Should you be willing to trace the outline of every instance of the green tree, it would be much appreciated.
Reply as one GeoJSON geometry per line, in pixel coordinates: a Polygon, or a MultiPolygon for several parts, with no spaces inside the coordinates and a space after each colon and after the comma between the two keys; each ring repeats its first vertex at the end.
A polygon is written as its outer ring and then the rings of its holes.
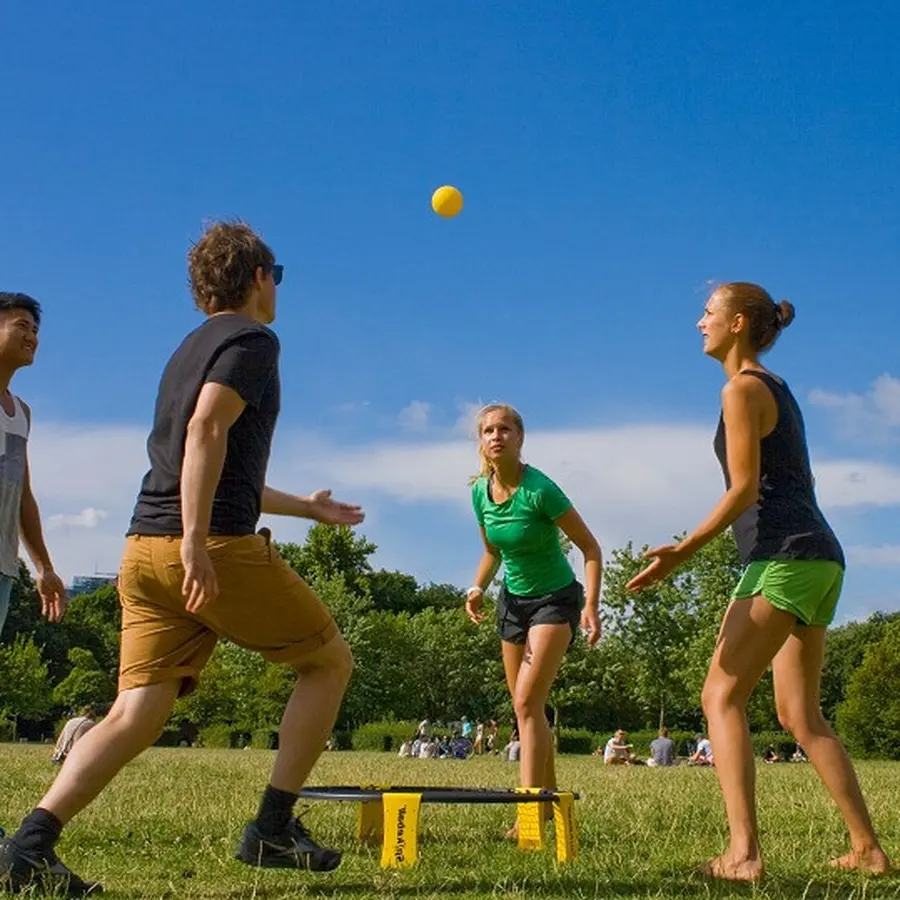
{"type": "Polygon", "coordinates": [[[53,692],[53,702],[57,705],[73,710],[89,705],[102,704],[111,701],[115,695],[115,681],[101,669],[91,651],[83,648],[72,648],[67,655],[72,667],[65,679],[57,685],[53,692]]]}
{"type": "Polygon", "coordinates": [[[683,680],[678,675],[694,630],[693,599],[690,592],[680,589],[675,575],[644,591],[632,593],[626,589],[627,582],[647,564],[629,543],[624,548],[613,550],[612,557],[605,567],[603,611],[605,627],[620,640],[637,664],[633,689],[634,694],[648,711],[655,710],[661,728],[673,706],[684,707],[686,699],[683,680]]]}
{"type": "Polygon", "coordinates": [[[64,677],[68,670],[67,652],[72,645],[70,633],[65,623],[50,623],[41,616],[41,602],[32,577],[26,565],[20,559],[18,576],[12,587],[9,613],[3,632],[3,640],[8,643],[13,642],[17,636],[32,638],[36,646],[40,647],[42,658],[47,667],[51,679],[55,681],[64,677]]]}
{"type": "Polygon", "coordinates": [[[612,731],[642,720],[643,709],[633,695],[633,686],[636,680],[638,664],[624,644],[620,636],[613,634],[606,637],[591,650],[580,635],[567,652],[549,697],[549,703],[560,726],[585,728],[595,731],[612,731]]]}
{"type": "Polygon", "coordinates": [[[887,614],[878,612],[862,622],[852,622],[828,630],[825,657],[822,675],[821,702],[824,715],[834,724],[836,720],[836,710],[845,698],[847,689],[854,674],[861,664],[866,648],[880,640],[887,626],[892,622],[900,620],[900,613],[887,614]]]}
{"type": "Polygon", "coordinates": [[[316,580],[343,577],[347,590],[361,597],[367,597],[369,593],[369,579],[372,572],[369,557],[377,550],[377,546],[348,526],[337,526],[317,523],[310,528],[304,545],[287,543],[277,547],[290,566],[310,583],[316,580]]]}
{"type": "Polygon", "coordinates": [[[851,749],[865,755],[900,760],[900,619],[887,623],[880,639],[865,650],[861,664],[851,677],[846,693],[846,698],[837,708],[838,727],[851,749]]]}
{"type": "Polygon", "coordinates": [[[430,608],[436,610],[449,609],[463,609],[465,602],[465,591],[451,584],[429,582],[419,588],[417,599],[417,610],[421,611],[430,608]]]}
{"type": "Polygon", "coordinates": [[[20,634],[15,637],[12,643],[0,648],[0,719],[10,719],[14,721],[39,719],[48,713],[52,706],[52,692],[47,666],[42,657],[40,649],[31,637],[26,637],[20,634]]]}
{"type": "MultiPolygon", "coordinates": [[[[625,590],[626,581],[647,564],[629,543],[625,548],[613,551],[612,559],[605,569],[604,618],[610,630],[618,635],[639,664],[633,689],[635,697],[647,708],[658,711],[658,723],[696,728],[701,720],[700,693],[731,592],[740,575],[741,564],[731,532],[725,532],[706,545],[673,574],[649,590],[634,595],[625,590]]],[[[770,689],[758,691],[750,710],[751,722],[771,721],[774,713],[770,689]]]]}
{"type": "Polygon", "coordinates": [[[106,585],[91,593],[77,596],[71,601],[62,625],[68,635],[72,646],[89,649],[95,658],[97,666],[112,677],[116,675],[118,668],[121,621],[121,607],[117,590],[113,585],[106,585]]]}
{"type": "Polygon", "coordinates": [[[415,577],[400,572],[381,569],[370,573],[367,581],[372,603],[374,609],[392,612],[414,612],[418,607],[418,593],[419,587],[415,577]]]}

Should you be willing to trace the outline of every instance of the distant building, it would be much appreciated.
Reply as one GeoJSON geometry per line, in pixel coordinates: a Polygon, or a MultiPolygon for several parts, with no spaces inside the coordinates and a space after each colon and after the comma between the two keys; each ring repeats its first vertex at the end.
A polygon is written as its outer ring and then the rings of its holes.
{"type": "Polygon", "coordinates": [[[75,576],[69,591],[70,596],[74,597],[79,595],[92,593],[107,585],[115,586],[117,581],[117,575],[113,574],[107,574],[97,573],[93,575],[83,575],[75,576]]]}

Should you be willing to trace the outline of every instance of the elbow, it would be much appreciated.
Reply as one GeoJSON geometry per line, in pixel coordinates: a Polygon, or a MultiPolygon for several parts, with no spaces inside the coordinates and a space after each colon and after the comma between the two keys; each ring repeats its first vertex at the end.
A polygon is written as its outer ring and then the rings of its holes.
{"type": "Polygon", "coordinates": [[[209,445],[224,442],[229,429],[216,419],[208,417],[199,417],[195,416],[189,420],[186,432],[186,444],[192,444],[209,445]]]}
{"type": "Polygon", "coordinates": [[[602,565],[602,552],[599,543],[595,538],[590,542],[580,548],[582,552],[585,563],[594,562],[602,565]]]}
{"type": "Polygon", "coordinates": [[[740,485],[732,485],[732,494],[734,498],[735,508],[738,516],[759,501],[759,493],[758,484],[750,483],[740,485]]]}

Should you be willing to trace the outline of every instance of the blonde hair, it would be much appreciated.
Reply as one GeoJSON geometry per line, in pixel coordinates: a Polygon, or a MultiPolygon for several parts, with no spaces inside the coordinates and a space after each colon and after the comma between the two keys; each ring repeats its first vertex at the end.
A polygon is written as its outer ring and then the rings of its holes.
{"type": "Polygon", "coordinates": [[[510,418],[522,437],[524,437],[524,424],[521,414],[513,407],[507,404],[493,403],[485,406],[478,412],[475,419],[480,467],[478,474],[470,477],[469,484],[473,483],[481,477],[489,478],[493,473],[494,469],[489,459],[485,456],[481,442],[483,423],[487,415],[494,412],[500,412],[505,417],[510,418]]]}

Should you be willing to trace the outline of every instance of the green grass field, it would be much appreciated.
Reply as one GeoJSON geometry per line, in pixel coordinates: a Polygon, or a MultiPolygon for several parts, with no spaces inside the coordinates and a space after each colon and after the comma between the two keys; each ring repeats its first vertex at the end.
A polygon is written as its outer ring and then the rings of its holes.
{"type": "MultiPolygon", "coordinates": [[[[271,752],[153,749],[126,769],[106,793],[68,828],[59,847],[61,857],[83,876],[102,880],[110,897],[183,898],[380,897],[465,898],[476,897],[648,897],[869,898],[900,898],[900,875],[875,880],[828,870],[823,863],[846,848],[840,820],[809,765],[762,766],[759,775],[760,813],[769,874],[762,886],[711,885],[691,872],[694,865],[722,848],[725,837],[722,809],[714,772],[686,767],[665,771],[642,768],[604,769],[596,758],[563,757],[559,763],[560,785],[583,795],[576,806],[582,855],[573,863],[558,865],[553,850],[525,853],[501,838],[513,815],[513,808],[497,806],[426,806],[422,810],[419,865],[400,871],[380,870],[378,850],[354,842],[354,804],[310,802],[303,817],[318,839],[345,850],[344,862],[337,872],[322,875],[250,869],[232,858],[243,824],[252,816],[271,764],[271,752]]],[[[516,767],[489,757],[466,762],[399,760],[387,753],[325,753],[309,784],[389,783],[513,787],[516,767]]],[[[54,776],[49,747],[0,745],[0,824],[12,831],[54,776]]],[[[888,853],[900,858],[900,763],[859,763],[860,776],[888,853]]]]}

